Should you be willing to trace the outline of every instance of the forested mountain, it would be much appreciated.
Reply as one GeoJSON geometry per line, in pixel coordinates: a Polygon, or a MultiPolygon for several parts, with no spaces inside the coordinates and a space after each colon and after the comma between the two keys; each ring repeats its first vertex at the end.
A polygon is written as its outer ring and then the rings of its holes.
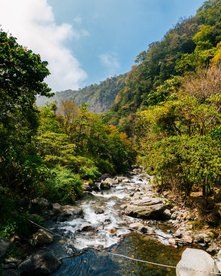
{"type": "Polygon", "coordinates": [[[83,103],[88,104],[88,109],[93,112],[98,113],[106,111],[113,105],[116,96],[123,87],[124,85],[124,80],[126,75],[119,75],[119,76],[106,79],[98,84],[93,84],[84,88],[77,90],[69,90],[58,92],[57,91],[52,98],[40,97],[37,100],[37,104],[40,106],[44,105],[47,102],[57,101],[59,103],[65,100],[73,100],[79,107],[83,103]]]}
{"type": "MultiPolygon", "coordinates": [[[[138,155],[138,160],[154,178],[156,183],[163,189],[173,190],[175,194],[180,194],[189,197],[192,191],[196,191],[208,200],[203,207],[206,211],[209,205],[213,210],[218,210],[216,203],[220,198],[216,192],[220,191],[221,175],[221,93],[221,0],[210,0],[205,2],[194,17],[182,20],[172,29],[168,31],[161,41],[152,43],[147,50],[139,54],[136,60],[136,64],[128,74],[125,81],[125,85],[116,98],[114,105],[104,119],[121,126],[133,139],[138,155]],[[210,200],[211,205],[207,204],[210,200]]],[[[216,211],[212,220],[214,224],[214,218],[220,218],[216,211]]]]}
{"type": "Polygon", "coordinates": [[[139,54],[136,59],[136,63],[128,74],[125,81],[126,84],[117,96],[114,104],[109,115],[110,122],[121,125],[129,131],[128,126],[133,119],[133,115],[136,111],[159,103],[168,99],[171,95],[180,85],[183,76],[196,72],[198,68],[205,67],[219,62],[221,55],[221,20],[220,16],[221,12],[221,0],[211,0],[205,2],[194,17],[182,20],[172,29],[167,32],[161,41],[154,42],[150,44],[148,49],[139,54]]]}

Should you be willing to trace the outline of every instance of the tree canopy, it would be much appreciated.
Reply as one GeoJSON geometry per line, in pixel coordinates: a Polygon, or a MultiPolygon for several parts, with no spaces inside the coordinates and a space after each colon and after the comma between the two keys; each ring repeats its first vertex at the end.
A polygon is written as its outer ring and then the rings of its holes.
{"type": "Polygon", "coordinates": [[[33,153],[32,138],[37,129],[38,123],[38,112],[35,105],[36,95],[43,95],[48,96],[50,91],[49,87],[43,81],[49,74],[47,67],[47,62],[41,60],[40,56],[35,54],[30,50],[18,44],[15,38],[0,30],[0,111],[0,162],[0,184],[4,187],[9,185],[16,189],[21,185],[23,174],[27,174],[27,168],[24,164],[27,160],[28,156],[33,153]]]}

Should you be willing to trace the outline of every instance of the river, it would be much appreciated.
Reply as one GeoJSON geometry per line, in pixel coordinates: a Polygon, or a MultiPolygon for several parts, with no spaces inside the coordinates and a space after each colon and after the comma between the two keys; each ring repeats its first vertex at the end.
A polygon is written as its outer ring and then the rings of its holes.
{"type": "Polygon", "coordinates": [[[172,268],[166,268],[127,259],[115,254],[123,255],[135,259],[175,266],[179,260],[184,247],[180,249],[170,246],[168,241],[171,236],[167,222],[163,222],[151,220],[144,220],[128,216],[124,212],[124,204],[129,203],[135,194],[145,192],[151,194],[151,187],[148,176],[142,173],[133,172],[129,176],[116,178],[110,189],[94,191],[90,193],[77,203],[75,207],[80,210],[77,215],[73,216],[63,217],[57,221],[53,222],[49,225],[51,230],[59,234],[55,243],[51,247],[55,254],[63,259],[61,267],[53,274],[54,276],[69,275],[80,275],[85,276],[106,275],[175,275],[175,270],[172,268]],[[132,227],[139,223],[143,225],[147,232],[142,233],[135,228],[132,227]]]}

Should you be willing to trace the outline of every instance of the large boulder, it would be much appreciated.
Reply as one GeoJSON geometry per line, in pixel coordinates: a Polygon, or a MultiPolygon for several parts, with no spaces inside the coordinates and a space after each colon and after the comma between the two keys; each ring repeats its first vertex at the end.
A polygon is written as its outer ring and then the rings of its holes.
{"type": "Polygon", "coordinates": [[[58,203],[53,203],[52,206],[52,213],[55,215],[60,214],[62,211],[62,206],[58,203]]]}
{"type": "Polygon", "coordinates": [[[125,214],[134,217],[148,219],[152,219],[159,220],[164,219],[167,217],[164,213],[167,207],[167,205],[162,198],[154,198],[144,197],[146,198],[136,200],[127,204],[125,210],[125,214]]]}
{"type": "Polygon", "coordinates": [[[100,190],[108,190],[112,187],[111,186],[109,183],[105,182],[101,182],[100,185],[100,190]]]}
{"type": "Polygon", "coordinates": [[[206,252],[202,250],[198,249],[187,248],[184,251],[179,262],[176,267],[176,275],[179,276],[209,276],[213,274],[214,270],[214,261],[212,257],[206,252]]]}
{"type": "Polygon", "coordinates": [[[54,239],[53,234],[52,234],[47,231],[43,229],[39,229],[35,234],[34,233],[31,241],[31,244],[35,246],[39,246],[52,243],[54,239]]]}
{"type": "Polygon", "coordinates": [[[82,215],[83,211],[81,207],[69,205],[63,205],[61,209],[62,214],[63,213],[66,213],[72,216],[76,216],[76,218],[82,215]]]}
{"type": "Polygon", "coordinates": [[[18,268],[21,276],[31,275],[34,276],[49,275],[56,270],[57,270],[61,263],[50,251],[40,250],[40,251],[34,254],[20,264],[18,268]]]}
{"type": "Polygon", "coordinates": [[[108,178],[110,177],[106,178],[106,179],[101,181],[100,185],[100,189],[102,190],[106,190],[111,188],[112,185],[116,183],[116,180],[112,178],[108,178]]]}
{"type": "Polygon", "coordinates": [[[6,239],[0,239],[0,258],[3,257],[6,253],[11,243],[6,239]]]}
{"type": "Polygon", "coordinates": [[[58,221],[62,222],[68,220],[70,220],[84,216],[83,215],[83,211],[81,207],[69,205],[66,205],[62,206],[60,210],[60,214],[57,218],[58,221]]]}
{"type": "Polygon", "coordinates": [[[217,259],[215,261],[215,268],[218,273],[221,273],[221,251],[220,249],[217,255],[217,259]]]}
{"type": "Polygon", "coordinates": [[[20,276],[19,272],[15,269],[6,269],[8,270],[3,270],[1,276],[20,276]]]}

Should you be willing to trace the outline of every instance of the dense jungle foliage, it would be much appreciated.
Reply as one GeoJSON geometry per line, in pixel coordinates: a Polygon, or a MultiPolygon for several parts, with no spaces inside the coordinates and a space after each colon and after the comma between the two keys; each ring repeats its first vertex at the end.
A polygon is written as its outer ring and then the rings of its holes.
{"type": "Polygon", "coordinates": [[[194,17],[182,20],[159,41],[151,44],[147,50],[139,54],[132,69],[128,74],[111,79],[103,83],[103,87],[94,85],[89,87],[95,102],[97,97],[106,101],[104,91],[108,90],[107,98],[114,100],[110,91],[116,91],[115,103],[109,112],[100,116],[89,111],[87,105],[83,103],[79,108],[71,99],[62,100],[58,106],[52,102],[38,109],[35,103],[37,95],[50,97],[50,90],[43,80],[48,75],[47,62],[41,61],[40,56],[18,44],[15,38],[7,35],[4,31],[0,31],[0,167],[0,213],[0,236],[6,236],[21,229],[25,219],[30,216],[27,211],[28,202],[35,197],[46,197],[53,202],[57,201],[63,203],[73,202],[82,195],[83,182],[93,183],[101,174],[107,173],[111,174],[122,173],[128,170],[134,159],[134,148],[137,154],[137,161],[144,166],[148,173],[155,176],[155,181],[163,189],[168,189],[187,197],[194,191],[200,192],[205,199],[212,195],[214,201],[221,201],[220,191],[221,167],[221,24],[221,0],[210,0],[205,2],[194,17]],[[107,89],[109,83],[111,89],[107,89]]]}
{"type": "Polygon", "coordinates": [[[221,4],[220,0],[211,0],[205,2],[194,17],[180,20],[174,28],[168,31],[161,41],[154,42],[150,44],[148,49],[139,54],[136,59],[136,63],[126,77],[126,84],[116,98],[115,103],[109,115],[111,121],[119,124],[129,131],[131,131],[129,122],[133,121],[133,114],[139,109],[144,109],[150,106],[158,104],[168,99],[169,96],[179,88],[183,76],[190,74],[194,74],[198,69],[202,67],[206,68],[212,64],[218,64],[220,58],[221,22],[220,18],[221,4]]]}
{"type": "Polygon", "coordinates": [[[99,116],[88,111],[86,104],[78,108],[73,101],[63,101],[57,110],[56,104],[50,104],[38,109],[35,104],[37,95],[50,96],[50,90],[43,79],[48,75],[47,62],[41,60],[40,56],[18,44],[15,38],[0,30],[0,136],[0,236],[6,236],[22,229],[28,216],[28,207],[30,200],[39,197],[45,197],[53,202],[72,203],[82,195],[84,181],[91,183],[100,176],[105,173],[111,174],[122,173],[128,170],[134,158],[131,145],[126,135],[113,126],[103,124],[99,116]]]}
{"type": "Polygon", "coordinates": [[[219,188],[221,176],[221,146],[220,142],[221,134],[221,112],[221,69],[220,65],[221,59],[221,0],[210,0],[205,2],[194,17],[182,20],[164,36],[163,40],[150,44],[148,50],[139,54],[133,67],[126,77],[125,86],[117,96],[113,107],[110,112],[106,115],[105,120],[117,124],[130,135],[132,136],[137,150],[139,162],[146,168],[149,173],[155,176],[155,180],[163,188],[171,189],[187,196],[193,191],[201,191],[205,197],[212,194],[215,186],[219,188]]]}

